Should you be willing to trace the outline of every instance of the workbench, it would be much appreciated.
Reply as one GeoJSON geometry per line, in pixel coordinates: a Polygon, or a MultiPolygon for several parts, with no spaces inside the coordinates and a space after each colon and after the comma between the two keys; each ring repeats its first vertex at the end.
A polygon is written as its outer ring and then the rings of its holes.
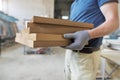
{"type": "MultiPolygon", "coordinates": [[[[101,52],[101,58],[102,56],[101,63],[101,70],[102,76],[102,80],[106,80],[113,74],[111,73],[115,73],[113,72],[116,71],[120,66],[120,50],[115,49],[117,50],[109,48],[104,48],[101,52]],[[114,63],[115,63],[115,65],[111,72],[106,76],[108,77],[105,77],[106,61],[106,60],[111,62],[114,63]]],[[[118,44],[119,44],[119,43],[118,42],[118,44]]]]}

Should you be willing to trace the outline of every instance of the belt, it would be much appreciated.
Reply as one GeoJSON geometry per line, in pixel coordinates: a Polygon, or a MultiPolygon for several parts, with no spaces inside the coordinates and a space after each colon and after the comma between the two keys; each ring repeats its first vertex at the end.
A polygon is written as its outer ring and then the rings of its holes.
{"type": "Polygon", "coordinates": [[[89,54],[95,52],[93,51],[97,51],[101,49],[98,47],[93,47],[95,48],[91,47],[85,47],[81,50],[73,50],[73,52],[77,52],[89,54]]]}

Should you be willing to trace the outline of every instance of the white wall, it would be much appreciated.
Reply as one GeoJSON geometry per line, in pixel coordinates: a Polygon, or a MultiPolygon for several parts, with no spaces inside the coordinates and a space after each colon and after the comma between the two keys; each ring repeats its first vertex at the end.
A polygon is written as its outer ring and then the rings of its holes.
{"type": "Polygon", "coordinates": [[[2,0],[0,0],[0,12],[2,9],[2,0]]]}
{"type": "Polygon", "coordinates": [[[54,0],[6,0],[8,3],[8,7],[7,5],[8,9],[7,10],[8,14],[9,14],[19,19],[21,23],[18,25],[21,26],[20,28],[24,26],[21,24],[24,20],[29,19],[30,19],[34,16],[43,16],[52,17],[50,18],[54,17],[54,0]]]}

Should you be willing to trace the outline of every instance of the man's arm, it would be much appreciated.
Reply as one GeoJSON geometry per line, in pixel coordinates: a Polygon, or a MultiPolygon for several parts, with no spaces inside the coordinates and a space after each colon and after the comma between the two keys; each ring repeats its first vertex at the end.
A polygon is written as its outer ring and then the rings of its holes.
{"type": "Polygon", "coordinates": [[[96,28],[89,30],[88,29],[89,36],[90,34],[90,39],[97,38],[97,37],[101,37],[110,33],[116,30],[119,26],[119,22],[118,9],[118,3],[114,2],[110,2],[108,3],[107,3],[101,6],[100,9],[103,14],[105,17],[105,22],[96,28]]]}
{"type": "Polygon", "coordinates": [[[101,6],[101,11],[105,17],[105,22],[96,28],[90,30],[78,31],[74,33],[72,33],[64,34],[64,38],[70,39],[74,39],[74,42],[64,48],[75,50],[81,50],[86,44],[89,40],[94,38],[101,37],[110,33],[114,31],[118,28],[119,24],[118,9],[118,4],[114,2],[110,2],[108,3],[107,3],[101,6]]]}

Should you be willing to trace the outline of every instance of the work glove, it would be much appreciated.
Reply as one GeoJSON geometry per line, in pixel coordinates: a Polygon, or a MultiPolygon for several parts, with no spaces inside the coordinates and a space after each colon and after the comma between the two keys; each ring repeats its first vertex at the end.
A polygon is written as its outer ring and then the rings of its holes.
{"type": "Polygon", "coordinates": [[[70,33],[64,34],[64,38],[74,40],[72,41],[74,42],[69,45],[63,48],[74,50],[79,50],[83,49],[83,48],[88,42],[90,38],[90,37],[89,33],[85,30],[81,31],[78,31],[74,33],[70,33]]]}

